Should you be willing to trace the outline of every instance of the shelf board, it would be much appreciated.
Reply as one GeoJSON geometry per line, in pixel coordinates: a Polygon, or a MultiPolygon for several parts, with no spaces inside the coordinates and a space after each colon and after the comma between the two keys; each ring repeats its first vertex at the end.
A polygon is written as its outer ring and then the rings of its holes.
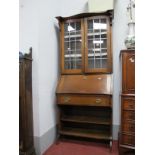
{"type": "Polygon", "coordinates": [[[73,122],[82,123],[88,123],[97,124],[106,125],[110,125],[111,123],[110,119],[106,119],[102,117],[98,117],[84,116],[64,116],[60,119],[63,121],[73,122]]]}
{"type": "Polygon", "coordinates": [[[111,137],[109,133],[106,133],[102,131],[89,130],[83,129],[68,128],[64,128],[60,130],[60,134],[63,135],[73,136],[77,137],[81,137],[90,138],[104,140],[112,140],[112,135],[111,137]]]}
{"type": "Polygon", "coordinates": [[[93,57],[96,56],[94,57],[99,56],[107,56],[107,53],[94,53],[96,54],[92,53],[94,54],[88,54],[88,57],[93,57]]]}
{"type": "Polygon", "coordinates": [[[81,37],[83,35],[79,34],[75,34],[73,35],[68,35],[64,36],[65,40],[67,38],[72,38],[81,37]]]}
{"type": "Polygon", "coordinates": [[[64,57],[66,58],[70,57],[68,58],[73,57],[71,58],[78,57],[82,57],[82,55],[80,54],[65,54],[64,57]]]}
{"type": "Polygon", "coordinates": [[[88,49],[88,51],[96,51],[107,50],[107,48],[93,48],[95,49],[91,48],[93,49],[88,49]]]}
{"type": "Polygon", "coordinates": [[[87,36],[91,36],[98,35],[107,34],[107,32],[99,32],[97,33],[88,33],[87,36]]]}
{"type": "Polygon", "coordinates": [[[93,38],[89,39],[89,38],[86,40],[91,41],[96,41],[107,40],[107,37],[102,37],[100,38],[93,38]]]}
{"type": "MultiPolygon", "coordinates": [[[[97,60],[107,60],[109,58],[95,58],[95,62],[97,60]]],[[[94,60],[94,58],[88,58],[88,60],[94,60]]]]}
{"type": "MultiPolygon", "coordinates": [[[[80,54],[65,54],[64,57],[67,58],[71,58],[72,57],[73,58],[78,57],[82,57],[82,55],[80,54]]],[[[91,54],[88,54],[88,57],[93,57],[96,56],[94,57],[101,56],[107,56],[107,53],[99,53],[93,54],[95,53],[91,54]]]]}
{"type": "MultiPolygon", "coordinates": [[[[64,38],[70,38],[81,37],[83,35],[79,34],[74,34],[72,35],[65,35],[64,38]]],[[[102,33],[98,32],[100,33],[88,33],[87,36],[93,36],[98,35],[107,34],[107,32],[100,32],[102,33]]]]}

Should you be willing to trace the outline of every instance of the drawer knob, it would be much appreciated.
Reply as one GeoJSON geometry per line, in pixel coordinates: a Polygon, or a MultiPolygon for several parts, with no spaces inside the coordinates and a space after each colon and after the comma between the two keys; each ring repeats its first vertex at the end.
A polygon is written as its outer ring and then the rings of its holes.
{"type": "Polygon", "coordinates": [[[134,63],[135,60],[132,58],[129,59],[131,63],[134,63]]]}
{"type": "Polygon", "coordinates": [[[96,103],[101,103],[102,100],[99,98],[97,98],[96,101],[96,103]]]}
{"type": "Polygon", "coordinates": [[[70,101],[70,97],[64,97],[64,101],[65,103],[69,101],[70,101]]]}
{"type": "Polygon", "coordinates": [[[131,125],[129,128],[130,131],[134,131],[134,126],[131,125]]]}

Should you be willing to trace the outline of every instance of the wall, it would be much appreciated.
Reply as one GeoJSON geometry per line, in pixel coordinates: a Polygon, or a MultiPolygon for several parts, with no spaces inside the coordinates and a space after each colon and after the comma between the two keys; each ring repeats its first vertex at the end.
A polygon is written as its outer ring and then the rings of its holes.
{"type": "Polygon", "coordinates": [[[57,25],[57,21],[53,18],[58,15],[58,11],[59,1],[54,2],[50,0],[20,0],[20,30],[20,43],[19,50],[25,53],[29,52],[29,47],[33,47],[33,64],[32,71],[33,93],[33,107],[34,137],[34,141],[37,155],[41,154],[52,144],[55,139],[56,125],[56,116],[55,95],[55,90],[57,82],[58,72],[58,40],[57,35],[58,37],[57,31],[55,27],[55,22],[57,25]]]}
{"type": "Polygon", "coordinates": [[[29,48],[32,47],[33,49],[32,58],[33,56],[32,69],[32,73],[33,91],[33,109],[34,127],[34,135],[37,136],[39,135],[39,93],[39,88],[38,90],[39,83],[39,78],[38,73],[39,69],[39,65],[38,40],[38,9],[37,0],[20,0],[20,6],[19,10],[20,12],[19,21],[20,19],[19,26],[19,50],[24,53],[28,53],[29,52],[29,48]]]}
{"type": "Polygon", "coordinates": [[[113,81],[114,85],[113,104],[113,125],[114,123],[113,130],[114,128],[113,133],[114,139],[117,139],[120,122],[120,99],[121,81],[120,62],[119,56],[120,52],[121,49],[125,49],[124,39],[125,39],[127,32],[127,19],[126,8],[128,4],[129,0],[125,0],[123,1],[119,0],[115,0],[114,3],[114,12],[113,31],[113,81]]]}
{"type": "MultiPolygon", "coordinates": [[[[67,16],[83,12],[87,12],[88,10],[87,0],[79,0],[75,1],[69,0],[59,0],[55,1],[49,0],[20,0],[20,47],[19,47],[21,51],[28,52],[29,47],[32,46],[33,50],[33,80],[33,109],[35,145],[36,151],[38,155],[43,153],[55,140],[56,130],[57,111],[55,101],[55,90],[59,73],[59,67],[58,69],[59,59],[59,44],[58,46],[59,38],[57,26],[57,22],[54,16],[67,16]]],[[[119,107],[120,77],[119,54],[121,49],[125,48],[124,43],[124,39],[126,35],[127,31],[127,27],[126,8],[128,0],[115,0],[114,5],[115,13],[114,11],[113,32],[113,66],[114,72],[113,77],[114,81],[113,114],[113,118],[114,130],[113,134],[115,139],[117,139],[117,134],[120,122],[119,119],[119,107]]]]}

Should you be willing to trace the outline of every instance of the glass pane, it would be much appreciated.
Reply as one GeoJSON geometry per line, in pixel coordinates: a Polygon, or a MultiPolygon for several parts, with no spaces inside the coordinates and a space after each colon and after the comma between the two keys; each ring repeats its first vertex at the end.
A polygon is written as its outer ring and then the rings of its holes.
{"type": "Polygon", "coordinates": [[[81,47],[82,43],[81,45],[82,40],[81,35],[81,22],[69,22],[64,24],[64,62],[65,60],[64,64],[65,64],[64,68],[67,69],[81,69],[82,67],[82,60],[81,47]]]}
{"type": "Polygon", "coordinates": [[[88,25],[87,29],[88,29],[87,35],[88,51],[88,68],[94,69],[99,68],[106,68],[107,66],[107,26],[106,19],[102,19],[98,18],[100,19],[94,19],[88,20],[88,25]]]}

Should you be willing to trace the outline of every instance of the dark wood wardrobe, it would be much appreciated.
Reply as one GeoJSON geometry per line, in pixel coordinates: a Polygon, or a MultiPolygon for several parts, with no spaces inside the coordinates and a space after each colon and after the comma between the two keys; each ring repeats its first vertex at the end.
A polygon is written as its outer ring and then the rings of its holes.
{"type": "Polygon", "coordinates": [[[32,97],[32,49],[30,49],[30,53],[24,55],[19,58],[19,154],[22,155],[36,155],[35,152],[33,138],[33,120],[32,97]]]}

